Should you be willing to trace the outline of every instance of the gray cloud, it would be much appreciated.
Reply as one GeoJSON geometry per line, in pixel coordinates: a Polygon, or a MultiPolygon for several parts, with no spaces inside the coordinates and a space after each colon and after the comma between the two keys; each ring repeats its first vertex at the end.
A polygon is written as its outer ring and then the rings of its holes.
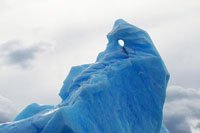
{"type": "Polygon", "coordinates": [[[191,130],[190,124],[188,123],[184,116],[176,114],[177,115],[171,115],[166,118],[165,117],[166,125],[167,127],[170,132],[171,133],[192,133],[191,130]]]}
{"type": "Polygon", "coordinates": [[[10,121],[16,116],[17,112],[13,104],[13,102],[12,102],[8,99],[4,97],[0,96],[0,123],[8,122],[10,121]]]}
{"type": "Polygon", "coordinates": [[[198,123],[195,128],[200,129],[200,123],[198,123]]]}
{"type": "Polygon", "coordinates": [[[9,41],[0,45],[0,49],[1,55],[0,53],[0,58],[3,58],[4,62],[2,64],[4,63],[10,65],[17,65],[21,67],[26,68],[30,66],[31,66],[32,61],[35,59],[38,54],[47,50],[51,47],[51,44],[46,42],[39,42],[34,44],[30,46],[25,46],[23,42],[18,40],[14,40],[16,41],[9,41]]]}
{"type": "Polygon", "coordinates": [[[200,105],[199,107],[200,99],[200,91],[199,89],[189,88],[185,88],[178,86],[169,86],[167,92],[167,97],[165,107],[165,121],[166,125],[170,132],[171,133],[192,133],[193,130],[198,130],[200,119],[200,105]]]}

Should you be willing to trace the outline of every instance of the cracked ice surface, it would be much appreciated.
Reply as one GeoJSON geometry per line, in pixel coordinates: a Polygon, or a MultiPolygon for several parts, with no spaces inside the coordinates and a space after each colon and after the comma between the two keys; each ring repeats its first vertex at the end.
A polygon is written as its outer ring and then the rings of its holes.
{"type": "Polygon", "coordinates": [[[162,118],[162,112],[165,99],[167,83],[169,78],[169,75],[161,58],[149,36],[145,31],[134,26],[119,18],[115,23],[111,32],[107,35],[108,41],[107,48],[99,54],[95,63],[72,67],[71,70],[66,78],[59,94],[62,99],[62,102],[55,106],[45,105],[39,105],[35,103],[28,106],[17,116],[14,122],[6,123],[0,125],[0,133],[81,133],[166,133],[168,132],[164,125],[162,118]],[[124,46],[119,45],[119,40],[124,41],[124,46]]]}

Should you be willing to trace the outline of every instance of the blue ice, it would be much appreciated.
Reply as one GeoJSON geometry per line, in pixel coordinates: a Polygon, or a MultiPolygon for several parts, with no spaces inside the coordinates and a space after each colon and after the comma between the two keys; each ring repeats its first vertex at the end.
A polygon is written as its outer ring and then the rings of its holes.
{"type": "Polygon", "coordinates": [[[160,56],[148,34],[145,31],[130,24],[121,19],[115,21],[115,23],[111,32],[107,35],[108,41],[106,49],[98,55],[95,63],[72,67],[63,85],[59,94],[62,100],[59,104],[54,106],[46,105],[41,105],[34,103],[26,107],[16,118],[13,122],[5,123],[0,125],[0,133],[166,133],[168,132],[163,123],[163,106],[165,101],[166,89],[169,78],[169,74],[160,56]],[[119,45],[119,40],[124,41],[124,46],[119,45]]]}

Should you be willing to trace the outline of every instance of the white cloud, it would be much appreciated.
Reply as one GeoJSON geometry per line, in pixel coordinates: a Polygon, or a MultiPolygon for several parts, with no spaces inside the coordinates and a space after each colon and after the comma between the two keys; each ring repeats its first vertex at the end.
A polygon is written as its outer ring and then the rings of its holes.
{"type": "Polygon", "coordinates": [[[200,105],[199,107],[200,99],[200,89],[189,88],[185,88],[178,86],[169,86],[167,92],[167,97],[165,105],[165,111],[164,109],[165,115],[165,121],[166,125],[171,133],[195,133],[200,132],[199,124],[200,122],[200,105]]]}
{"type": "Polygon", "coordinates": [[[17,111],[15,107],[13,102],[12,102],[8,99],[4,97],[0,96],[0,123],[8,122],[12,120],[13,120],[17,113],[17,111]]]}

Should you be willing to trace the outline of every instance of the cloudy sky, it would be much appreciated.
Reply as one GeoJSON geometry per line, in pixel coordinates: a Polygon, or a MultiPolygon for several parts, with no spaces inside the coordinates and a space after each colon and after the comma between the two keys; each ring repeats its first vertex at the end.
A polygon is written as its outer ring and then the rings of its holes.
{"type": "Polygon", "coordinates": [[[200,94],[200,57],[200,41],[199,37],[200,33],[200,18],[199,14],[200,10],[200,1],[198,0],[117,0],[72,0],[0,0],[0,94],[2,97],[0,101],[11,104],[4,99],[10,99],[10,101],[14,101],[16,110],[20,110],[28,104],[34,102],[45,104],[56,104],[61,100],[57,95],[68,72],[71,66],[94,62],[97,54],[105,48],[107,42],[106,35],[111,29],[113,23],[117,18],[122,18],[129,22],[146,30],[151,36],[156,46],[164,60],[171,75],[168,91],[168,96],[165,111],[165,120],[171,133],[196,133],[200,128],[200,117],[198,105],[200,94]]]}

